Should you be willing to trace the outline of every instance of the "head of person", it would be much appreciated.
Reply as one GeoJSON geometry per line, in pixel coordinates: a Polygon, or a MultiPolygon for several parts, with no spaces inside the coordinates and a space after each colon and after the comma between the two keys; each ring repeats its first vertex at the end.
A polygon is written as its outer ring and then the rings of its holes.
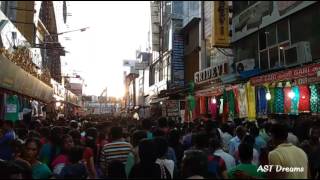
{"type": "Polygon", "coordinates": [[[22,157],[23,155],[24,145],[22,141],[18,139],[15,139],[12,144],[14,155],[14,157],[22,157]]]}
{"type": "Polygon", "coordinates": [[[77,121],[73,120],[71,120],[69,124],[69,125],[71,128],[72,129],[78,129],[79,128],[78,123],[77,121]]]}
{"type": "Polygon", "coordinates": [[[131,143],[133,147],[134,147],[138,146],[141,140],[147,138],[147,133],[145,131],[139,130],[138,130],[134,131],[134,132],[131,139],[131,143]]]}
{"type": "Polygon", "coordinates": [[[203,151],[195,150],[187,150],[189,151],[185,151],[184,156],[182,162],[182,178],[186,178],[197,175],[200,176],[205,177],[207,174],[208,166],[208,162],[207,157],[203,151]]]}
{"type": "Polygon", "coordinates": [[[273,143],[273,144],[277,146],[278,145],[282,143],[285,143],[287,141],[288,135],[288,126],[284,123],[276,123],[272,125],[271,130],[271,135],[273,143]]]}
{"type": "Polygon", "coordinates": [[[167,140],[163,137],[157,137],[154,139],[155,147],[156,145],[156,150],[157,158],[163,158],[166,154],[168,150],[168,144],[167,140]]]}
{"type": "Polygon", "coordinates": [[[118,126],[115,126],[110,129],[110,134],[109,136],[112,141],[118,140],[122,138],[123,138],[123,131],[122,127],[118,126]]]}
{"type": "Polygon", "coordinates": [[[63,144],[62,145],[62,149],[64,153],[68,153],[73,146],[74,148],[74,142],[72,138],[73,137],[67,134],[65,135],[63,135],[62,140],[63,144]]]}
{"type": "Polygon", "coordinates": [[[96,128],[92,127],[90,128],[89,128],[85,131],[86,133],[85,138],[86,136],[86,146],[93,148],[95,148],[96,144],[96,140],[98,136],[98,132],[96,128]]]}
{"type": "Polygon", "coordinates": [[[14,124],[13,123],[12,121],[4,121],[3,124],[3,129],[6,131],[13,129],[14,124]]]}
{"type": "Polygon", "coordinates": [[[310,139],[315,142],[319,142],[320,134],[320,127],[318,126],[314,126],[316,127],[312,127],[310,133],[310,139]]]}
{"type": "Polygon", "coordinates": [[[115,179],[127,179],[126,175],[125,166],[121,161],[117,160],[113,160],[108,163],[108,178],[115,179]]]}
{"type": "Polygon", "coordinates": [[[24,171],[23,167],[19,166],[19,164],[18,164],[13,161],[2,161],[1,159],[0,164],[1,179],[22,179],[31,178],[30,176],[26,176],[24,173],[24,171]]]}
{"type": "Polygon", "coordinates": [[[74,164],[80,162],[78,161],[82,160],[83,156],[83,151],[84,151],[83,147],[79,146],[73,146],[70,150],[68,154],[68,158],[70,162],[70,163],[74,164]]]}
{"type": "Polygon", "coordinates": [[[150,119],[143,119],[142,122],[142,128],[145,130],[150,130],[152,126],[152,123],[150,119]]]}
{"type": "Polygon", "coordinates": [[[209,143],[208,145],[209,142],[209,138],[207,133],[203,131],[200,132],[195,134],[192,138],[192,143],[197,149],[201,149],[203,150],[203,149],[208,147],[209,143]]]}
{"type": "Polygon", "coordinates": [[[241,141],[243,143],[251,145],[253,147],[255,143],[255,138],[253,136],[249,135],[245,135],[241,141]]]}
{"type": "Polygon", "coordinates": [[[75,145],[81,145],[81,134],[79,130],[73,129],[75,130],[70,130],[68,134],[72,137],[73,140],[75,145]]]}
{"type": "Polygon", "coordinates": [[[158,120],[158,127],[161,128],[167,128],[168,127],[168,123],[167,118],[163,117],[160,117],[158,120]]]}
{"type": "Polygon", "coordinates": [[[28,133],[28,137],[31,138],[32,137],[41,139],[39,138],[41,138],[41,134],[38,132],[34,130],[32,130],[28,133]]]}
{"type": "Polygon", "coordinates": [[[259,132],[260,132],[258,127],[254,125],[250,127],[249,130],[250,136],[251,134],[254,138],[255,137],[259,136],[259,132]]]}
{"type": "Polygon", "coordinates": [[[43,137],[49,139],[50,137],[50,128],[48,127],[41,127],[39,132],[40,132],[41,137],[43,137]]]}
{"type": "Polygon", "coordinates": [[[156,160],[157,159],[156,148],[154,141],[149,139],[143,139],[139,144],[139,155],[141,164],[146,165],[154,163],[156,160]]]}
{"type": "Polygon", "coordinates": [[[63,132],[61,127],[56,126],[52,128],[50,134],[50,139],[51,143],[55,145],[59,145],[61,144],[61,140],[62,138],[63,132]]]}
{"type": "Polygon", "coordinates": [[[178,144],[179,144],[180,140],[180,132],[177,130],[173,129],[172,131],[171,129],[168,135],[168,142],[170,146],[174,146],[178,144]]]}
{"type": "Polygon", "coordinates": [[[25,143],[25,159],[31,163],[36,160],[37,160],[38,155],[41,148],[41,144],[39,139],[37,138],[28,138],[25,143]]]}
{"type": "Polygon", "coordinates": [[[215,151],[222,148],[222,142],[220,137],[217,133],[216,135],[214,135],[210,138],[209,145],[210,148],[213,153],[215,151]]]}
{"type": "Polygon", "coordinates": [[[237,137],[241,140],[246,134],[246,129],[242,126],[238,126],[236,129],[236,133],[237,137]]]}
{"type": "Polygon", "coordinates": [[[166,136],[166,134],[164,130],[160,128],[156,128],[153,132],[154,137],[162,137],[166,136]]]}
{"type": "Polygon", "coordinates": [[[238,148],[240,161],[243,163],[249,163],[251,164],[253,157],[253,146],[249,144],[243,143],[241,143],[238,148]]]}

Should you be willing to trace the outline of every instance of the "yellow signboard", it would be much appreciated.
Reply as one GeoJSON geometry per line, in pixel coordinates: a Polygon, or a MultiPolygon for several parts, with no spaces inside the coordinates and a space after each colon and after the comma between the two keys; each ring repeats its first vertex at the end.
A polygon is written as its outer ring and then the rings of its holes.
{"type": "Polygon", "coordinates": [[[228,1],[215,1],[213,2],[212,23],[213,24],[212,29],[211,42],[212,46],[217,47],[229,47],[230,45],[229,26],[229,12],[228,1]]]}

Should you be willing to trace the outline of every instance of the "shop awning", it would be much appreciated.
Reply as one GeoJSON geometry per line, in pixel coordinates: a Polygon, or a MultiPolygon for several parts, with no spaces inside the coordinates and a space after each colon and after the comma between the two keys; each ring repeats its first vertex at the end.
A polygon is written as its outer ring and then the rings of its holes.
{"type": "Polygon", "coordinates": [[[53,96],[53,89],[49,86],[37,78],[32,75],[28,73],[1,54],[0,57],[0,88],[18,93],[19,94],[24,95],[31,98],[47,103],[51,101],[53,96]]]}
{"type": "Polygon", "coordinates": [[[164,101],[170,98],[168,97],[163,97],[165,98],[160,98],[152,99],[150,103],[151,104],[158,103],[162,101],[164,101]]]}

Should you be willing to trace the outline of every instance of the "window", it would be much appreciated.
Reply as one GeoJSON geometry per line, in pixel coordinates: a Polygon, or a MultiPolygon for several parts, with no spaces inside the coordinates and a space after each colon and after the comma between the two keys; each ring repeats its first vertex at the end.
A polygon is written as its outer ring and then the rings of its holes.
{"type": "Polygon", "coordinates": [[[258,42],[258,35],[259,34],[255,33],[251,35],[242,40],[235,43],[235,51],[237,61],[242,61],[240,60],[248,59],[252,58],[258,60],[258,48],[256,43],[252,43],[254,42],[258,42]]]}
{"type": "Polygon", "coordinates": [[[289,31],[288,26],[289,28],[288,21],[287,19],[286,19],[282,21],[277,24],[278,38],[278,42],[281,43],[281,42],[289,40],[289,31]]]}
{"type": "Polygon", "coordinates": [[[268,50],[265,50],[261,52],[260,55],[260,68],[261,70],[265,70],[269,69],[268,54],[268,50]]]}
{"type": "Polygon", "coordinates": [[[163,63],[161,62],[160,61],[158,66],[159,68],[159,82],[163,80],[163,63]]]}
{"type": "Polygon", "coordinates": [[[311,52],[312,56],[312,59],[319,59],[320,57],[320,19],[319,21],[320,13],[320,4],[318,3],[317,3],[305,9],[304,10],[297,13],[290,18],[291,43],[293,44],[302,41],[309,41],[310,43],[311,52]]]}
{"type": "Polygon", "coordinates": [[[233,5],[234,13],[235,16],[239,14],[245,10],[245,9],[249,7],[249,3],[248,2],[250,1],[233,1],[233,5]]]}
{"type": "Polygon", "coordinates": [[[268,47],[275,45],[277,42],[276,27],[275,23],[274,25],[272,25],[266,28],[267,41],[266,43],[268,47]]]}
{"type": "Polygon", "coordinates": [[[185,45],[189,45],[189,34],[188,32],[185,36],[185,45]]]}
{"type": "Polygon", "coordinates": [[[150,66],[149,77],[149,86],[152,86],[155,82],[155,69],[154,65],[152,65],[150,66]]]}
{"type": "Polygon", "coordinates": [[[270,60],[270,68],[275,68],[280,66],[278,52],[278,47],[276,47],[278,46],[274,47],[269,50],[270,60]]]}

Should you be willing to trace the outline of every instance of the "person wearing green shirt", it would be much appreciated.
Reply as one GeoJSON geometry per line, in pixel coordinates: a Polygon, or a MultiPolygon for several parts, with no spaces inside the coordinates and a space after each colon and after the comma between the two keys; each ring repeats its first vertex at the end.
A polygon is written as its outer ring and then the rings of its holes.
{"type": "Polygon", "coordinates": [[[239,156],[241,163],[235,167],[229,170],[227,174],[229,179],[240,179],[244,178],[249,179],[255,178],[253,179],[260,178],[264,178],[266,177],[265,173],[261,172],[258,171],[258,167],[255,165],[251,163],[253,158],[253,147],[247,144],[243,143],[241,143],[238,148],[239,154],[239,156]]]}

